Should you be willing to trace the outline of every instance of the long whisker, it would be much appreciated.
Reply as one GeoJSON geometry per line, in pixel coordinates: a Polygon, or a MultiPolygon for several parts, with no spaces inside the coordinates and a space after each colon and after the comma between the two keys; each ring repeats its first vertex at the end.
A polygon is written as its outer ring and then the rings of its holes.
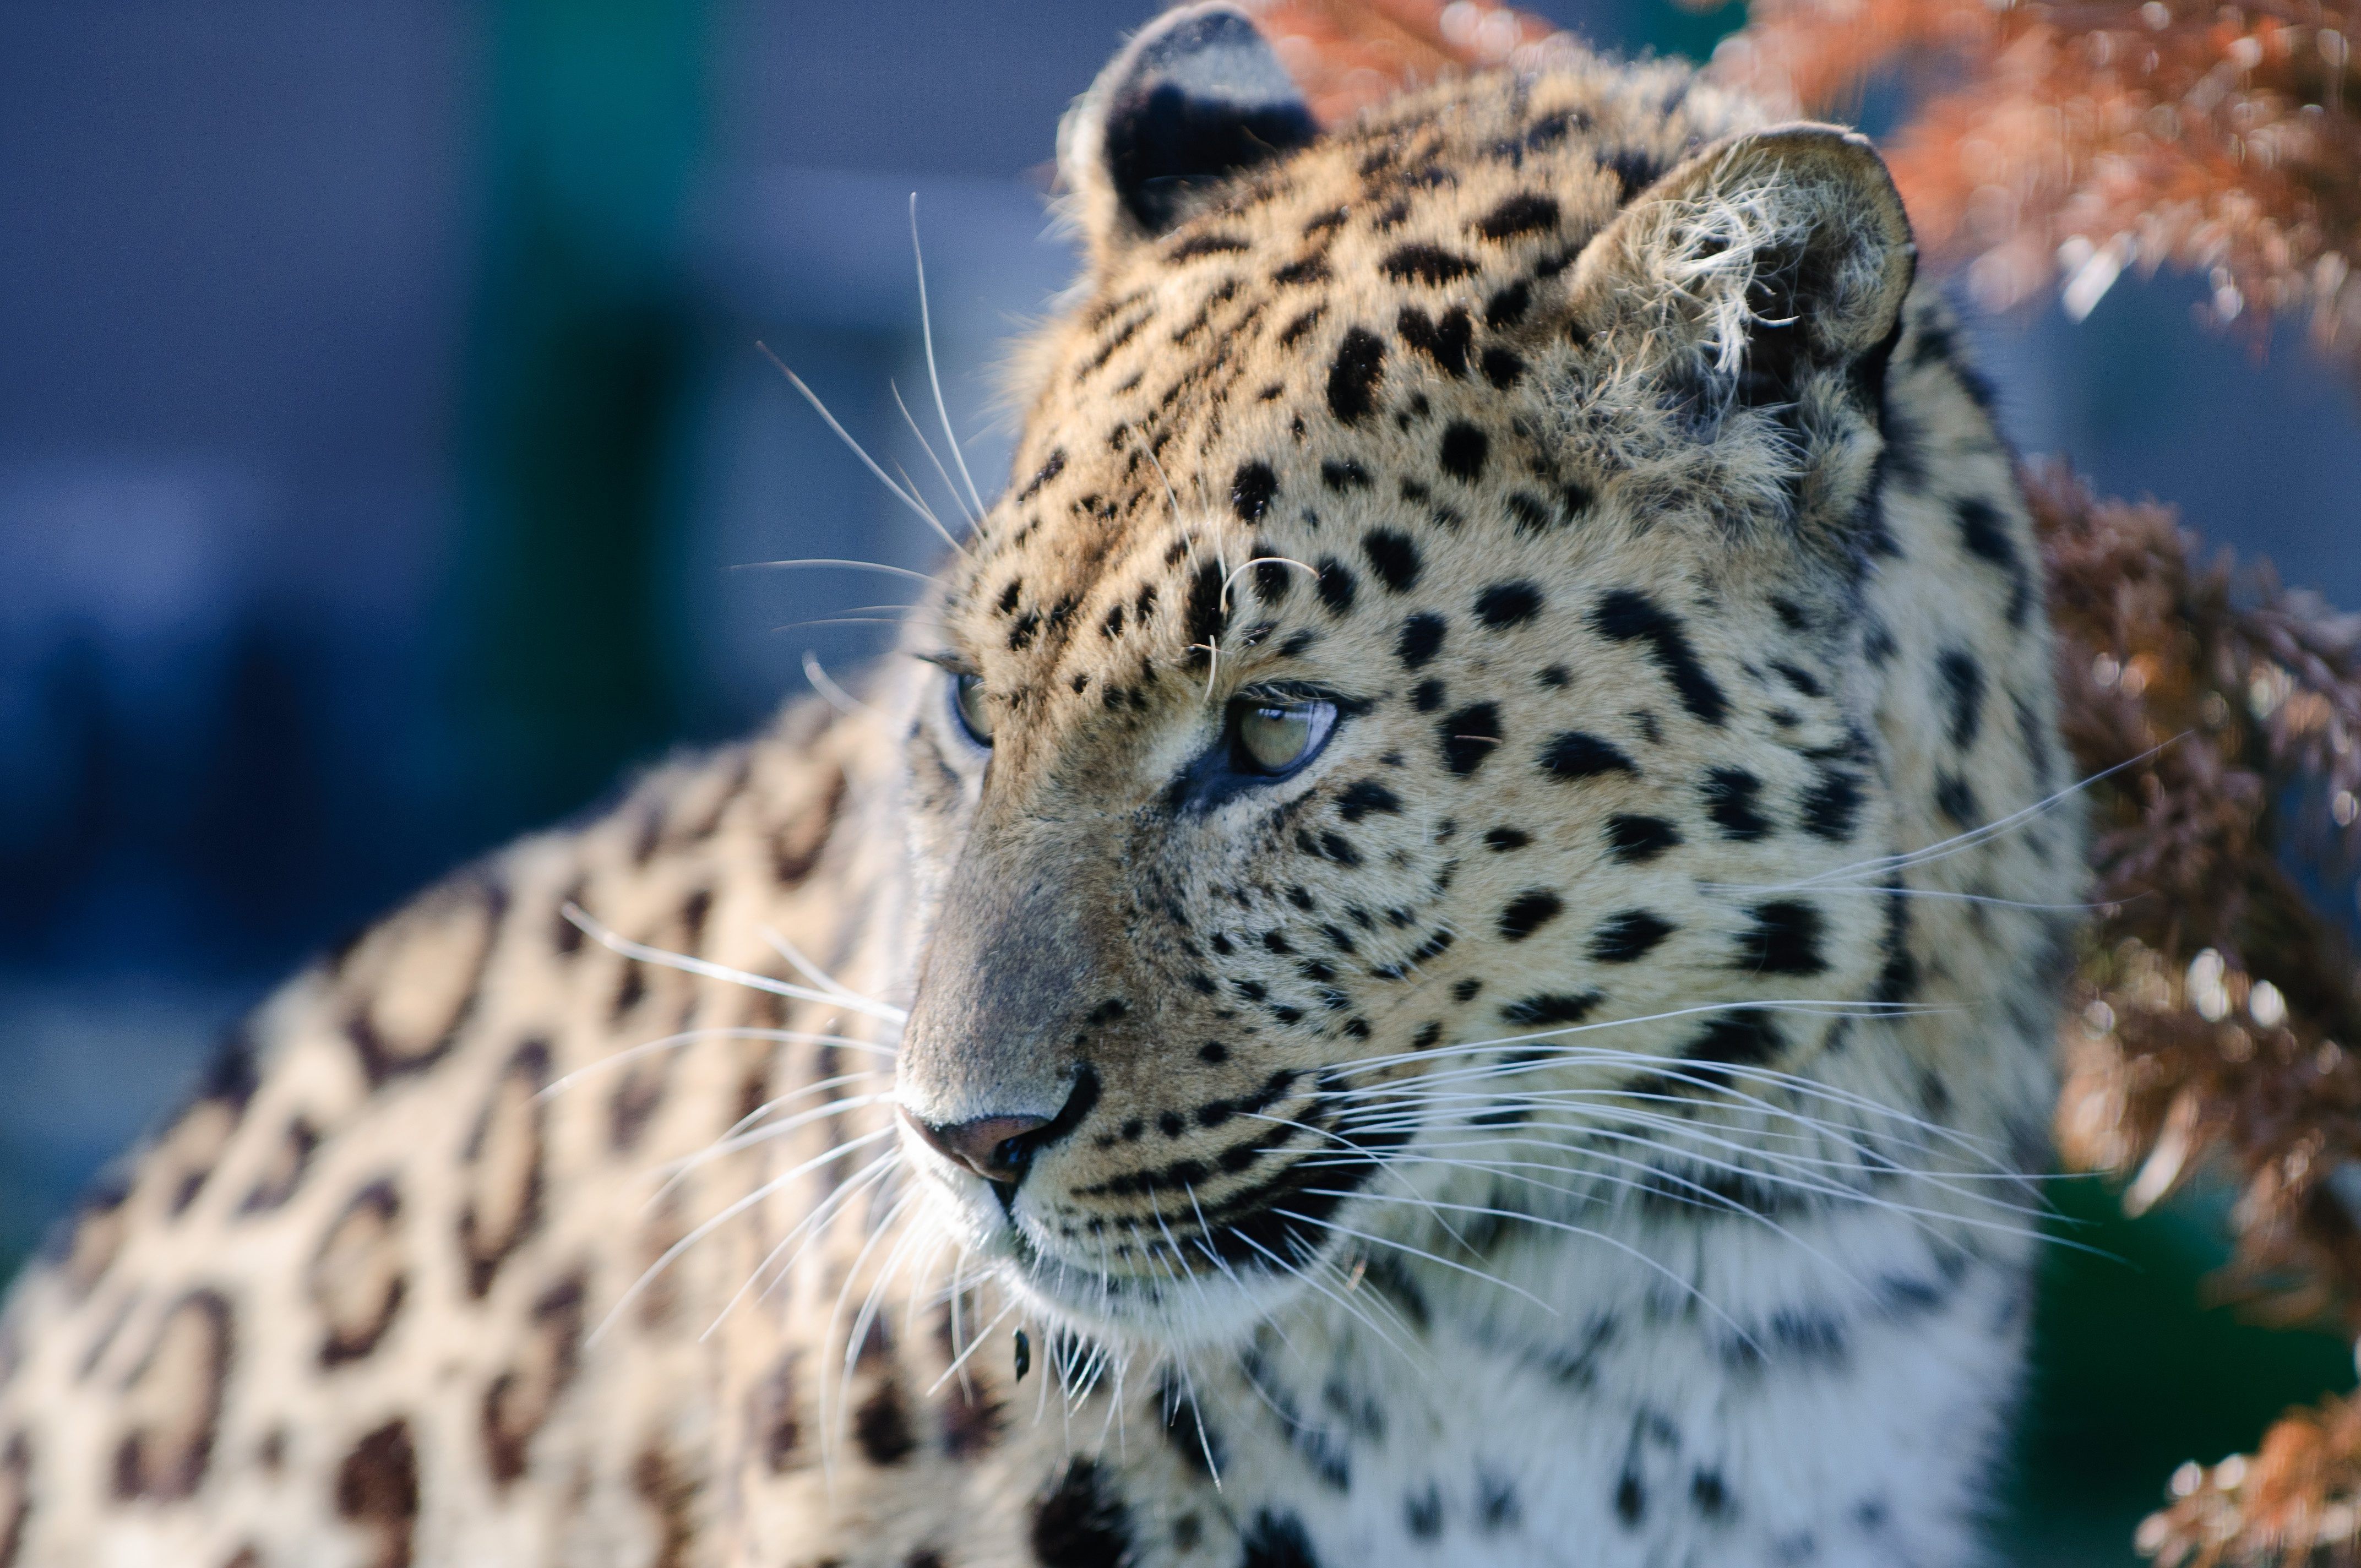
{"type": "Polygon", "coordinates": [[[785,1043],[838,1045],[893,1057],[893,1049],[841,1036],[747,1026],[711,1026],[683,1031],[623,1049],[587,1065],[552,1082],[535,1094],[535,1101],[547,1101],[574,1087],[580,1080],[627,1065],[635,1060],[710,1038],[764,1039],[785,1043]]]}
{"type": "Polygon", "coordinates": [[[760,562],[742,563],[730,566],[730,570],[810,568],[838,568],[893,575],[929,584],[935,580],[929,574],[885,564],[840,558],[796,558],[760,562]]]}
{"type": "Polygon", "coordinates": [[[870,710],[867,704],[853,696],[827,674],[813,650],[803,652],[800,662],[802,671],[808,684],[839,713],[850,718],[870,710]]]}
{"type": "Polygon", "coordinates": [[[767,943],[794,967],[823,990],[847,1002],[877,1004],[876,1001],[841,983],[818,966],[774,927],[766,924],[759,927],[759,932],[767,943]]]}
{"type": "Polygon", "coordinates": [[[979,521],[968,506],[906,406],[895,384],[889,378],[889,389],[913,436],[917,439],[961,513],[964,521],[972,528],[979,521]]]}
{"type": "MultiPolygon", "coordinates": [[[[907,1021],[906,1010],[845,995],[816,991],[696,958],[654,948],[621,937],[589,916],[571,900],[561,907],[566,918],[593,938],[620,955],[707,978],[723,980],[782,996],[845,1007],[898,1025],[907,1021]]],[[[874,1047],[887,1054],[895,1054],[888,1047],[874,1047]]]]}
{"type": "Polygon", "coordinates": [[[917,196],[914,191],[910,198],[910,222],[922,315],[922,339],[938,410],[947,440],[973,504],[974,515],[980,519],[986,510],[967,467],[943,402],[932,339],[930,313],[917,219],[917,196]]]}
{"type": "Polygon", "coordinates": [[[956,551],[965,554],[964,547],[953,537],[927,506],[887,475],[833,416],[815,393],[764,344],[758,341],[754,346],[777,368],[820,415],[829,426],[898,499],[932,527],[956,551]]]}

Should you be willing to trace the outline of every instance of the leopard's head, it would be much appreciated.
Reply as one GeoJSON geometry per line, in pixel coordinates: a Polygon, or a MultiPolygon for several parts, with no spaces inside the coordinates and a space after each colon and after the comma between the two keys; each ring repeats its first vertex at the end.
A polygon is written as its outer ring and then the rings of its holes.
{"type": "Polygon", "coordinates": [[[1749,130],[1742,111],[1673,66],[1472,77],[1323,135],[1274,54],[1237,11],[1203,5],[1170,14],[1115,60],[1062,128],[1061,166],[1089,257],[1080,302],[1037,348],[1015,478],[945,576],[917,652],[937,666],[906,744],[928,938],[898,1070],[906,1143],[940,1215],[1041,1309],[1093,1329],[1178,1343],[1234,1336],[1337,1263],[1431,1234],[1441,1206],[1501,1190],[1500,1161],[1466,1157],[1487,1142],[1579,1179],[1616,1107],[1697,1100],[1824,1050],[1836,1022],[1815,1006],[1871,1001],[1894,981],[1894,903],[1811,891],[1888,846],[1891,773],[1870,718],[1882,678],[1857,603],[1877,555],[1881,383],[1912,280],[1914,247],[1891,181],[1863,140],[1824,126],[1749,130]]]}

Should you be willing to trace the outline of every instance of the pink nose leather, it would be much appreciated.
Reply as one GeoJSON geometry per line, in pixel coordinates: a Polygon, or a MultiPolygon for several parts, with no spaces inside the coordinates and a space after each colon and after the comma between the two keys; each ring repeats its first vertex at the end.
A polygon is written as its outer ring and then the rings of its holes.
{"type": "Polygon", "coordinates": [[[932,1148],[963,1164],[986,1179],[1001,1183],[1015,1183],[1021,1175],[1030,1147],[1025,1141],[1026,1135],[1049,1124],[1050,1118],[1017,1115],[984,1117],[959,1124],[931,1124],[918,1119],[905,1109],[902,1116],[932,1148]]]}

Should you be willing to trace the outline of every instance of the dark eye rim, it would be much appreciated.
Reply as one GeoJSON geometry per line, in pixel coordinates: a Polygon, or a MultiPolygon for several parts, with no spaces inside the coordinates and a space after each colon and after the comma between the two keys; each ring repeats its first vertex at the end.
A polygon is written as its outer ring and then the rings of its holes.
{"type": "Polygon", "coordinates": [[[972,688],[980,689],[983,684],[981,676],[966,671],[950,671],[946,685],[946,702],[954,727],[966,740],[979,751],[988,751],[993,749],[994,741],[990,730],[979,733],[970,719],[961,697],[972,688]]]}
{"type": "Polygon", "coordinates": [[[1323,751],[1334,734],[1346,707],[1329,693],[1297,691],[1246,691],[1233,696],[1225,711],[1224,738],[1231,768],[1240,774],[1269,783],[1288,778],[1310,766],[1323,751]],[[1285,767],[1274,770],[1260,762],[1245,744],[1240,727],[1246,715],[1256,710],[1307,709],[1315,711],[1312,736],[1299,754],[1285,767]]]}

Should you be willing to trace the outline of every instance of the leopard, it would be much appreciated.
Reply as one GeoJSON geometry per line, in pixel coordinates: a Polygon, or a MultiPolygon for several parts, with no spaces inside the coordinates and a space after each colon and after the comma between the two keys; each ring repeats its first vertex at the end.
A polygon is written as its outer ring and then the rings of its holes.
{"type": "Polygon", "coordinates": [[[1060,201],[1081,276],[1006,372],[1021,419],[1006,484],[947,552],[881,665],[738,743],[661,763],[594,817],[471,863],[304,970],[255,1011],[181,1109],[100,1180],[12,1289],[0,1335],[0,1568],[466,1564],[1300,1568],[1408,1564],[1958,1564],[1986,1561],[2044,1232],[2045,1104],[2085,857],[2060,741],[2036,542],[1984,383],[1874,147],[1846,128],[1780,119],[1680,62],[1587,53],[1445,77],[1323,126],[1248,11],[1213,3],[1168,11],[1128,42],[1060,125],[1060,201]]]}

